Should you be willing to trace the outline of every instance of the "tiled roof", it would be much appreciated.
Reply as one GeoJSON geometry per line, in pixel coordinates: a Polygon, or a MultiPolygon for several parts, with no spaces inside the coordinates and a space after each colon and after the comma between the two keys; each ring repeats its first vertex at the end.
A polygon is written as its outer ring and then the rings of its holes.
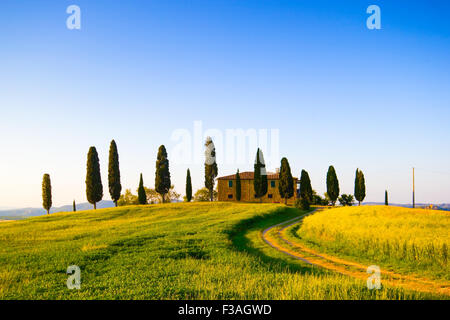
{"type": "MultiPolygon", "coordinates": [[[[246,172],[240,172],[240,174],[239,175],[241,180],[253,180],[254,178],[254,172],[252,171],[248,171],[246,172]]],[[[279,174],[277,173],[272,173],[268,172],[267,174],[267,178],[270,180],[275,180],[279,179],[279,174]]],[[[232,174],[234,175],[222,176],[224,177],[219,177],[218,180],[233,180],[236,178],[236,174],[232,174]]],[[[294,179],[296,179],[295,176],[294,179]]]]}

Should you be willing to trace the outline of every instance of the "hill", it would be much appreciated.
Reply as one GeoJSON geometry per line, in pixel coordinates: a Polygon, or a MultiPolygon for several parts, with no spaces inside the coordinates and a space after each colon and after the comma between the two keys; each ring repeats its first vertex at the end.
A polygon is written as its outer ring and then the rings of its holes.
{"type": "MultiPolygon", "coordinates": [[[[416,203],[416,208],[426,208],[430,206],[431,205],[433,205],[434,209],[449,211],[450,211],[450,204],[446,203],[439,204],[429,203],[416,203]]],[[[413,208],[412,204],[389,203],[389,206],[398,207],[413,208]]],[[[378,205],[384,205],[384,202],[365,202],[361,204],[363,205],[367,205],[371,206],[378,205]]]]}
{"type": "Polygon", "coordinates": [[[386,286],[381,290],[367,290],[365,282],[338,274],[318,269],[285,256],[263,242],[261,232],[264,228],[299,215],[298,209],[274,204],[198,203],[171,204],[123,207],[72,213],[61,213],[18,221],[0,223],[0,299],[423,299],[431,296],[386,286]],[[69,265],[78,265],[81,270],[81,290],[68,290],[66,286],[66,271],[69,265]]]}
{"type": "MultiPolygon", "coordinates": [[[[13,209],[8,209],[0,210],[0,219],[11,220],[16,220],[23,219],[29,217],[45,215],[48,213],[42,208],[15,208],[13,209]]],[[[51,208],[50,213],[63,212],[71,212],[73,209],[73,204],[63,206],[51,208]]],[[[102,200],[97,204],[97,208],[109,208],[114,207],[114,202],[109,200],[102,200]]],[[[93,208],[92,204],[85,202],[87,203],[83,203],[77,204],[77,210],[80,211],[88,210],[93,208]]]]}

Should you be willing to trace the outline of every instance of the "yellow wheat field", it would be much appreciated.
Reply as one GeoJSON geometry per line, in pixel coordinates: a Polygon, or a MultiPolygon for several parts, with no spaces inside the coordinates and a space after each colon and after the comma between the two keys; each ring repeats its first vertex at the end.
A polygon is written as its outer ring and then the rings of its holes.
{"type": "Polygon", "coordinates": [[[361,206],[359,207],[345,207],[321,211],[306,218],[300,228],[296,231],[296,235],[304,241],[333,253],[372,263],[379,263],[389,268],[426,275],[435,278],[450,279],[448,259],[450,242],[450,212],[444,211],[430,210],[385,206],[361,206]]]}

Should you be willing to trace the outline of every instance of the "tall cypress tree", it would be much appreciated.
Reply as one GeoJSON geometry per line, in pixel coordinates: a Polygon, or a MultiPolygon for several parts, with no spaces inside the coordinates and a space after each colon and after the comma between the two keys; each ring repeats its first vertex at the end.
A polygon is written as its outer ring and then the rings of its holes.
{"type": "Polygon", "coordinates": [[[239,201],[241,200],[241,182],[240,177],[239,170],[238,168],[236,175],[236,180],[235,184],[236,192],[235,191],[236,196],[236,200],[239,201]]]}
{"type": "Polygon", "coordinates": [[[138,202],[140,205],[144,205],[147,204],[147,198],[145,190],[143,180],[143,176],[141,172],[140,176],[140,180],[138,190],[138,202]]]}
{"type": "Polygon", "coordinates": [[[364,199],[366,195],[365,180],[363,172],[361,170],[357,169],[356,171],[355,180],[355,189],[354,194],[355,198],[359,203],[360,206],[361,204],[361,203],[364,199]]]}
{"type": "Polygon", "coordinates": [[[119,200],[121,193],[121,189],[122,189],[120,180],[119,157],[116,144],[113,139],[110,144],[109,156],[108,177],[109,191],[111,198],[114,202],[117,208],[117,201],[119,200]]]}
{"type": "Polygon", "coordinates": [[[52,206],[52,195],[51,184],[50,175],[48,174],[44,174],[43,176],[42,187],[42,191],[43,207],[47,212],[47,214],[50,214],[50,209],[52,206]]]}
{"type": "Polygon", "coordinates": [[[389,191],[385,190],[385,205],[388,206],[388,192],[389,191]]]}
{"type": "Polygon", "coordinates": [[[76,212],[76,203],[74,199],[73,202],[73,212],[76,212]]]}
{"type": "Polygon", "coordinates": [[[169,162],[167,152],[165,147],[163,144],[159,147],[156,164],[155,181],[155,190],[161,195],[163,204],[165,201],[165,195],[169,192],[171,185],[170,175],[169,168],[169,162]]]}
{"type": "Polygon", "coordinates": [[[287,199],[292,197],[294,194],[294,189],[293,178],[291,172],[290,166],[288,161],[287,158],[282,158],[279,176],[279,182],[278,187],[281,198],[285,198],[285,204],[287,204],[287,199]]]}
{"type": "MultiPolygon", "coordinates": [[[[359,174],[359,170],[357,167],[355,176],[354,193],[355,199],[359,201],[358,199],[360,192],[359,174]]],[[[359,204],[360,206],[360,203],[359,204]]]]}
{"type": "Polygon", "coordinates": [[[254,167],[254,189],[256,197],[260,199],[260,202],[262,202],[262,197],[267,193],[268,189],[268,184],[266,168],[262,151],[258,148],[257,151],[254,167]]]}
{"type": "Polygon", "coordinates": [[[333,206],[334,206],[339,195],[339,184],[334,167],[330,166],[327,173],[327,193],[331,201],[333,206]]]}
{"type": "Polygon", "coordinates": [[[88,153],[87,163],[86,186],[86,193],[88,202],[94,205],[94,209],[96,209],[96,203],[102,200],[103,196],[103,188],[101,179],[99,159],[98,154],[95,147],[91,146],[88,153]]]}
{"type": "Polygon", "coordinates": [[[205,187],[208,189],[210,197],[210,201],[213,201],[215,180],[218,174],[218,169],[216,161],[216,153],[214,144],[211,137],[207,137],[205,144],[205,187]]]}
{"type": "Polygon", "coordinates": [[[311,203],[313,199],[313,192],[308,172],[304,171],[303,169],[301,173],[300,184],[300,198],[304,199],[304,201],[308,201],[308,203],[311,203]]]}
{"type": "Polygon", "coordinates": [[[186,201],[189,202],[192,200],[192,187],[190,171],[191,170],[187,169],[186,184],[186,201]]]}

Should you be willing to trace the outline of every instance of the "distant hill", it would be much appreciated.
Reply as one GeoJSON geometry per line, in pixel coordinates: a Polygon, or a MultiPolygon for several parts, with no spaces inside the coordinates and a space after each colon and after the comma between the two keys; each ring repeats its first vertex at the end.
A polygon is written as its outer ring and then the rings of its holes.
{"type": "MultiPolygon", "coordinates": [[[[0,210],[0,219],[5,219],[14,220],[23,219],[29,217],[38,216],[47,214],[43,208],[21,208],[19,209],[14,209],[0,210]]],[[[72,204],[59,207],[51,208],[50,213],[61,212],[71,212],[73,209],[72,204]]],[[[98,209],[114,207],[114,202],[109,200],[104,200],[96,204],[98,209]]],[[[93,209],[93,205],[87,202],[85,203],[77,204],[77,211],[80,211],[93,209]]]]}
{"type": "MultiPolygon", "coordinates": [[[[445,210],[450,211],[450,204],[448,203],[445,203],[441,204],[433,204],[434,208],[434,209],[445,210]]],[[[390,206],[396,206],[401,207],[412,208],[412,204],[405,204],[389,203],[390,206]]],[[[361,204],[364,205],[384,205],[384,202],[365,202],[361,204]]],[[[423,208],[427,207],[432,203],[416,203],[416,208],[423,208]]]]}

